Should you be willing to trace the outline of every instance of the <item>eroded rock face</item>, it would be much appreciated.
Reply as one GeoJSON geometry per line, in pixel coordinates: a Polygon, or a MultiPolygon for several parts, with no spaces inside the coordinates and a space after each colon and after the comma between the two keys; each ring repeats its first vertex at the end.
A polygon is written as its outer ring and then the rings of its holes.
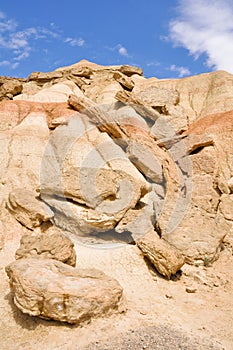
{"type": "Polygon", "coordinates": [[[41,233],[41,232],[28,233],[23,235],[20,242],[20,246],[17,250],[15,254],[16,260],[24,258],[36,257],[46,259],[52,259],[57,260],[72,266],[76,266],[76,253],[73,244],[70,239],[63,234],[56,227],[55,229],[51,227],[41,233]]]}
{"type": "Polygon", "coordinates": [[[186,140],[187,151],[192,162],[192,188],[189,206],[184,220],[171,232],[164,233],[163,237],[171,243],[183,251],[186,251],[186,256],[189,262],[193,263],[194,259],[199,260],[209,259],[209,261],[213,261],[218,258],[222,243],[226,235],[231,232],[232,220],[229,216],[231,201],[229,184],[232,172],[232,151],[233,147],[232,138],[232,128],[233,112],[228,112],[219,114],[207,116],[200,119],[190,126],[186,140]]]}
{"type": "Polygon", "coordinates": [[[6,267],[6,271],[10,281],[10,285],[15,305],[24,313],[43,318],[56,320],[64,322],[80,324],[91,320],[98,317],[116,312],[121,312],[124,310],[123,306],[122,289],[118,282],[97,270],[89,270],[81,269],[77,270],[67,265],[55,260],[47,259],[28,258],[17,260],[6,267]]]}

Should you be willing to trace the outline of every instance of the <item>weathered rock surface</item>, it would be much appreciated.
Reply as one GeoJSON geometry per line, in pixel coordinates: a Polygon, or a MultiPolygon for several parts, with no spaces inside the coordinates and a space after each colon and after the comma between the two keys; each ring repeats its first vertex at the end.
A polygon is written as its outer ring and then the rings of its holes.
{"type": "Polygon", "coordinates": [[[55,198],[48,196],[42,195],[43,199],[54,211],[54,215],[53,222],[59,227],[63,229],[73,233],[81,236],[87,234],[98,232],[102,232],[110,230],[116,225],[117,220],[113,213],[112,215],[107,213],[96,210],[61,198],[55,198]]]}
{"type": "Polygon", "coordinates": [[[76,266],[76,253],[73,244],[70,239],[56,229],[49,228],[42,233],[40,232],[28,233],[23,235],[20,242],[20,246],[17,250],[15,256],[16,259],[35,257],[46,259],[54,259],[62,262],[72,266],[76,266]]]}
{"type": "Polygon", "coordinates": [[[30,229],[34,228],[41,225],[44,222],[50,221],[54,215],[53,211],[43,202],[39,200],[33,192],[25,189],[16,189],[9,194],[7,205],[6,203],[7,208],[21,224],[30,229]]]}
{"type": "Polygon", "coordinates": [[[48,103],[51,102],[57,102],[59,103],[66,102],[70,94],[73,94],[82,96],[82,92],[81,91],[74,82],[68,80],[66,81],[60,82],[50,86],[44,88],[35,93],[31,94],[32,93],[25,93],[17,95],[14,99],[15,100],[19,100],[39,102],[44,102],[48,103]]]}
{"type": "Polygon", "coordinates": [[[158,272],[169,279],[170,279],[171,275],[176,273],[184,265],[185,261],[184,257],[180,251],[168,243],[162,238],[161,239],[155,231],[151,231],[142,238],[137,241],[137,245],[141,250],[144,256],[148,258],[150,262],[154,265],[158,272]]]}
{"type": "Polygon", "coordinates": [[[120,233],[129,232],[132,238],[132,241],[136,241],[141,238],[147,233],[153,231],[155,226],[156,226],[157,216],[159,216],[163,202],[163,198],[159,196],[152,190],[140,200],[136,207],[127,211],[122,220],[117,224],[116,229],[115,227],[116,232],[120,233]]]}
{"type": "Polygon", "coordinates": [[[141,196],[145,194],[149,189],[149,185],[143,177],[132,164],[119,146],[114,143],[107,133],[102,133],[85,119],[80,115],[72,118],[67,126],[59,126],[51,138],[43,159],[41,170],[41,195],[49,205],[54,206],[59,213],[69,218],[72,222],[76,222],[77,229],[79,228],[84,232],[89,232],[90,230],[105,231],[114,227],[128,209],[135,207],[141,196]],[[50,198],[55,195],[60,196],[61,199],[67,198],[73,200],[73,203],[50,198]]]}
{"type": "Polygon", "coordinates": [[[80,324],[101,316],[115,312],[123,312],[122,295],[122,289],[118,282],[97,270],[81,269],[77,270],[56,260],[46,259],[29,258],[17,260],[6,267],[6,271],[10,280],[10,285],[15,305],[24,313],[34,316],[38,316],[42,318],[57,320],[64,322],[80,324]]]}
{"type": "Polygon", "coordinates": [[[27,80],[17,80],[22,86],[21,94],[16,88],[14,101],[0,101],[0,156],[1,160],[0,179],[0,202],[5,202],[13,188],[21,187],[33,191],[41,188],[41,196],[55,211],[53,222],[63,228],[82,236],[114,230],[116,235],[128,232],[136,239],[155,226],[160,232],[162,238],[183,252],[189,263],[208,260],[213,261],[217,259],[222,245],[232,234],[231,198],[233,191],[232,125],[233,109],[233,79],[231,74],[221,71],[183,79],[161,80],[154,78],[146,79],[139,68],[128,66],[112,66],[106,67],[83,60],[69,67],[63,67],[53,72],[43,73],[33,72],[27,80]],[[157,186],[158,192],[165,191],[163,195],[142,205],[144,196],[157,186]]]}
{"type": "Polygon", "coordinates": [[[0,101],[3,100],[9,100],[13,98],[13,96],[14,96],[21,93],[23,89],[23,85],[24,79],[16,79],[8,77],[0,77],[0,101]]]}
{"type": "Polygon", "coordinates": [[[0,251],[4,246],[4,230],[2,222],[0,220],[0,251]]]}

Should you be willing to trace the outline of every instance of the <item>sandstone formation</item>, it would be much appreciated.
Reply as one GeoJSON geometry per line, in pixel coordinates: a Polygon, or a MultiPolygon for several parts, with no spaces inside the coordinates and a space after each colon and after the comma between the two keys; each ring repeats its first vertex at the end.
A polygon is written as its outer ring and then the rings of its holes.
{"type": "Polygon", "coordinates": [[[76,253],[73,244],[70,239],[56,229],[49,228],[42,233],[34,232],[33,234],[27,233],[23,235],[20,242],[20,246],[15,253],[15,257],[18,261],[18,259],[34,257],[46,259],[54,259],[62,262],[72,266],[76,266],[76,253]]]}
{"type": "Polygon", "coordinates": [[[55,260],[47,259],[28,258],[17,260],[6,267],[6,271],[10,280],[10,285],[14,300],[15,305],[24,313],[34,316],[38,316],[42,318],[57,320],[64,322],[81,324],[85,322],[104,315],[123,311],[122,289],[118,282],[97,270],[79,269],[77,270],[67,265],[55,260]]]}
{"type": "MultiPolygon", "coordinates": [[[[84,340],[102,348],[103,342],[97,343],[101,339],[121,334],[123,329],[136,334],[149,323],[155,325],[165,321],[190,330],[202,331],[212,336],[221,334],[223,340],[233,339],[228,324],[232,324],[232,291],[233,209],[233,76],[227,72],[219,71],[181,79],[144,78],[141,68],[130,66],[103,66],[83,60],[78,63],[49,72],[34,72],[24,79],[0,77],[0,301],[1,305],[0,348],[7,349],[13,346],[24,349],[38,345],[45,349],[71,349],[76,341],[82,350],[84,340]],[[81,325],[96,318],[100,318],[84,327],[66,327],[65,322],[81,325]],[[124,316],[116,315],[108,319],[104,317],[124,310],[126,298],[128,311],[124,316]],[[44,319],[62,321],[64,325],[31,318],[27,315],[37,316],[44,319]],[[19,311],[12,304],[10,295],[19,311]]],[[[221,348],[229,348],[223,342],[221,348]]]]}
{"type": "MultiPolygon", "coordinates": [[[[1,161],[0,178],[0,249],[4,250],[4,244],[13,234],[8,226],[9,219],[17,223],[18,235],[23,236],[20,247],[16,253],[17,262],[7,269],[11,277],[17,271],[24,284],[23,269],[29,271],[31,287],[40,293],[39,282],[33,275],[34,267],[40,277],[44,268],[54,283],[55,293],[68,294],[72,292],[64,290],[67,277],[59,261],[75,266],[75,254],[73,245],[68,238],[72,236],[75,246],[81,242],[94,247],[114,247],[118,244],[135,243],[160,273],[169,278],[186,263],[196,265],[210,263],[218,259],[225,245],[233,250],[233,137],[233,75],[220,71],[182,79],[165,80],[154,78],[145,79],[140,68],[129,66],[102,66],[83,60],[71,66],[60,68],[52,72],[34,72],[26,79],[0,78],[0,157],[1,161]],[[51,276],[50,271],[53,265],[56,273],[51,276]],[[54,232],[46,227],[54,224],[54,232]],[[33,264],[30,270],[28,265],[29,261],[33,264]],[[55,261],[42,260],[49,258],[55,261]]],[[[72,323],[82,321],[76,301],[73,306],[67,306],[68,314],[63,309],[54,311],[53,305],[47,300],[46,288],[53,293],[48,282],[44,287],[45,308],[36,298],[33,306],[25,294],[20,297],[21,290],[12,281],[12,287],[16,303],[23,311],[72,323]]],[[[100,310],[86,312],[85,320],[110,308],[117,308],[123,290],[113,281],[114,293],[109,292],[106,278],[98,275],[97,286],[103,278],[104,286],[96,298],[102,297],[106,287],[112,301],[107,305],[100,303],[100,310]]]]}

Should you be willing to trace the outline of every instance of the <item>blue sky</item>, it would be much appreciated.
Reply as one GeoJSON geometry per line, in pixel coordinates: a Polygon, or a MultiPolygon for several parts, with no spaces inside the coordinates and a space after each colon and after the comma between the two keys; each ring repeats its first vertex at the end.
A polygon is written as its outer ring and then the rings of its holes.
{"type": "Polygon", "coordinates": [[[22,0],[0,1],[0,75],[26,77],[33,71],[51,71],[61,66],[72,64],[82,59],[86,59],[104,65],[132,64],[141,67],[147,77],[154,76],[159,78],[182,77],[219,69],[223,69],[233,73],[233,0],[120,0],[116,1],[106,0],[65,0],[42,0],[36,1],[22,0]]]}

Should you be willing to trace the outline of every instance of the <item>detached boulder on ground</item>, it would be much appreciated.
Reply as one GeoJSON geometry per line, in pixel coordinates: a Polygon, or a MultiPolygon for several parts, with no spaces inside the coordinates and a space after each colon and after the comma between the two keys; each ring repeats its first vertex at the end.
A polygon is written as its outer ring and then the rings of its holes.
{"type": "Polygon", "coordinates": [[[122,296],[123,290],[117,281],[109,277],[100,271],[93,269],[81,269],[77,270],[56,260],[46,259],[29,258],[17,260],[6,267],[6,271],[10,281],[10,285],[14,300],[15,305],[24,313],[34,316],[38,316],[42,318],[56,320],[73,324],[76,323],[80,324],[103,315],[124,311],[122,302],[123,302],[122,296]]]}
{"type": "Polygon", "coordinates": [[[185,259],[181,252],[163,239],[159,237],[155,231],[151,231],[142,238],[137,241],[137,245],[141,250],[144,256],[147,257],[154,266],[158,272],[169,279],[170,279],[171,275],[176,273],[185,263],[185,259]]]}
{"type": "Polygon", "coordinates": [[[7,208],[21,224],[30,229],[40,226],[44,222],[49,221],[54,215],[53,211],[44,203],[35,197],[35,193],[31,191],[23,189],[16,189],[10,193],[7,204],[7,208]]]}
{"type": "Polygon", "coordinates": [[[76,261],[76,253],[73,244],[70,239],[60,232],[59,232],[57,228],[52,227],[51,230],[48,230],[44,233],[39,233],[33,232],[33,234],[24,234],[21,239],[20,244],[20,248],[16,251],[15,258],[18,259],[33,257],[38,257],[46,259],[54,259],[75,267],[76,261]]]}

